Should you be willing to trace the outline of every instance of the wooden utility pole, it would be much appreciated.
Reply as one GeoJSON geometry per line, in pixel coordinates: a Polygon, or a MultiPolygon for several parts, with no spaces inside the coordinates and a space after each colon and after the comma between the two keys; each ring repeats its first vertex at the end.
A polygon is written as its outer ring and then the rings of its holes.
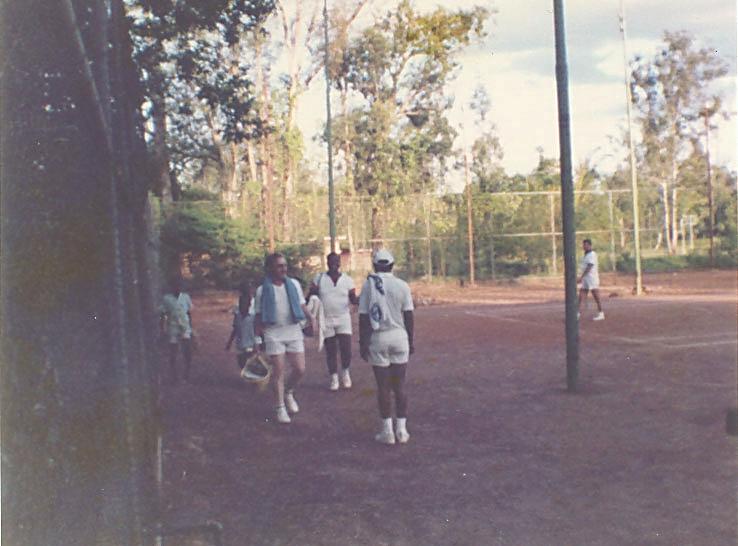
{"type": "Polygon", "coordinates": [[[564,249],[566,312],[566,332],[567,387],[569,391],[575,391],[577,386],[579,355],[579,335],[577,289],[576,278],[577,274],[574,200],[572,166],[570,114],[569,109],[568,74],[565,25],[563,0],[553,0],[554,14],[556,61],[556,71],[560,152],[561,191],[562,199],[562,220],[564,249]]]}
{"type": "MultiPolygon", "coordinates": [[[[637,296],[643,293],[641,260],[640,241],[640,231],[638,187],[635,152],[635,147],[632,126],[632,101],[628,60],[625,15],[625,7],[624,0],[621,0],[620,9],[620,28],[623,46],[624,71],[626,95],[626,101],[627,121],[629,145],[629,156],[631,176],[633,231],[634,250],[635,256],[636,280],[635,290],[637,296]]],[[[663,202],[667,203],[667,198],[665,193],[663,202]]]]}
{"type": "Polygon", "coordinates": [[[327,5],[327,0],[324,0],[323,12],[324,24],[324,53],[326,96],[326,133],[328,164],[329,221],[329,227],[331,252],[337,252],[336,240],[335,193],[334,189],[333,170],[332,129],[331,105],[330,96],[331,87],[329,63],[329,36],[328,29],[329,21],[327,5]]]}

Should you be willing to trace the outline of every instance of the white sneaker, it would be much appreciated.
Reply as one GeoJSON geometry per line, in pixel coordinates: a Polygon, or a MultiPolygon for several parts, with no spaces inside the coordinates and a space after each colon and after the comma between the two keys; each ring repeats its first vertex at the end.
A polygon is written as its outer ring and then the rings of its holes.
{"type": "Polygon", "coordinates": [[[291,419],[289,415],[285,406],[279,406],[276,411],[276,418],[278,423],[283,424],[287,424],[291,423],[291,419]]]}
{"type": "Polygon", "coordinates": [[[352,381],[351,379],[349,370],[343,370],[343,371],[341,375],[341,381],[343,388],[348,389],[352,388],[352,381]]]}
{"type": "Polygon", "coordinates": [[[407,430],[402,429],[396,431],[396,438],[398,443],[403,444],[408,443],[410,436],[410,435],[407,430]]]}
{"type": "Polygon", "coordinates": [[[384,430],[375,435],[375,440],[380,443],[388,445],[395,445],[395,434],[391,431],[384,430]]]}
{"type": "Polygon", "coordinates": [[[339,389],[339,381],[338,374],[331,374],[330,384],[329,389],[331,391],[338,391],[339,389]]]}
{"type": "Polygon", "coordinates": [[[591,320],[596,321],[601,321],[605,320],[605,316],[603,312],[600,312],[591,320]]]}
{"type": "Polygon", "coordinates": [[[294,392],[290,391],[285,394],[285,404],[286,408],[290,413],[295,414],[299,412],[299,407],[294,397],[294,392]]]}

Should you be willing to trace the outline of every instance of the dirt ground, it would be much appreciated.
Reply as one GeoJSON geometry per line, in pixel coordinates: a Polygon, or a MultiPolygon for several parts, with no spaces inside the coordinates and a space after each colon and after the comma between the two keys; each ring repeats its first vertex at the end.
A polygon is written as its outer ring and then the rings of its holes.
{"type": "MultiPolygon", "coordinates": [[[[171,522],[194,523],[211,519],[221,522],[226,545],[520,545],[736,545],[737,438],[725,434],[725,411],[736,404],[736,274],[726,271],[646,276],[647,297],[631,297],[632,278],[604,276],[606,322],[591,322],[592,306],[581,323],[580,391],[574,395],[565,391],[565,355],[561,281],[541,279],[471,288],[417,284],[415,294],[427,304],[416,311],[416,349],[408,370],[410,444],[383,447],[372,440],[378,421],[371,367],[355,356],[353,390],[329,393],[324,358],[308,339],[308,374],[297,395],[302,410],[288,427],[274,423],[269,396],[240,381],[234,355],[223,350],[229,331],[232,295],[212,293],[195,297],[194,321],[201,340],[192,383],[163,388],[165,512],[171,522]]],[[[165,544],[203,544],[171,540],[165,544]]]]}

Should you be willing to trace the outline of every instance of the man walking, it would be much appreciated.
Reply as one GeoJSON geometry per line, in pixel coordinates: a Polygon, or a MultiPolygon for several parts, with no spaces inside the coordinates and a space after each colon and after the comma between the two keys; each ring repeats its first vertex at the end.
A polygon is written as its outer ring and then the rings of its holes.
{"type": "Polygon", "coordinates": [[[591,291],[599,312],[593,319],[595,321],[601,321],[606,319],[602,308],[599,291],[599,285],[598,260],[596,252],[592,248],[592,243],[590,239],[585,239],[583,242],[584,255],[581,262],[580,268],[581,274],[577,282],[582,284],[579,294],[579,311],[578,316],[581,316],[581,309],[583,304],[586,300],[588,292],[591,291]]]}
{"type": "Polygon", "coordinates": [[[361,290],[359,307],[360,329],[360,348],[362,358],[372,364],[378,391],[378,403],[382,425],[379,432],[374,439],[383,444],[407,443],[410,436],[407,429],[407,397],[404,390],[406,370],[410,355],[414,352],[413,339],[414,329],[413,302],[409,286],[402,280],[393,275],[394,258],[389,251],[382,249],[376,252],[373,259],[375,274],[369,275],[361,290]],[[396,426],[393,431],[392,412],[392,393],[394,393],[395,403],[396,426]]]}
{"type": "Polygon", "coordinates": [[[323,331],[328,371],[330,378],[330,390],[335,391],[339,390],[338,359],[338,353],[340,349],[342,370],[341,375],[341,385],[348,390],[352,385],[350,374],[352,324],[349,304],[358,305],[353,279],[340,271],[341,259],[337,253],[331,252],[327,257],[328,271],[317,275],[311,284],[309,296],[315,295],[319,297],[322,303],[325,319],[323,326],[323,331]]]}
{"type": "Polygon", "coordinates": [[[272,365],[272,385],[276,410],[276,418],[279,423],[287,424],[291,422],[290,413],[295,414],[299,412],[299,407],[295,398],[294,390],[304,376],[305,370],[304,342],[301,322],[310,318],[305,306],[303,293],[300,283],[287,275],[287,261],[282,254],[276,253],[268,256],[265,263],[266,275],[263,283],[256,291],[254,307],[256,316],[255,323],[255,334],[263,338],[266,351],[272,365]],[[285,381],[285,369],[288,362],[292,368],[290,376],[285,381]]]}

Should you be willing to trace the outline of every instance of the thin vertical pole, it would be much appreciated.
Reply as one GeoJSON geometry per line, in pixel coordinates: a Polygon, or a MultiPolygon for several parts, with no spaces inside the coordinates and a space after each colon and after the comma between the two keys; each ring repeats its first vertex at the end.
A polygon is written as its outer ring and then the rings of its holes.
{"type": "Polygon", "coordinates": [[[333,170],[332,131],[332,123],[330,93],[331,87],[329,64],[329,39],[328,26],[329,22],[327,4],[327,0],[324,0],[323,14],[324,20],[324,55],[326,94],[326,133],[328,164],[328,182],[329,204],[329,228],[331,252],[337,252],[336,241],[335,195],[334,189],[333,170]]]}
{"type": "Polygon", "coordinates": [[[714,239],[714,201],[711,170],[710,145],[709,137],[710,135],[709,113],[706,108],[704,115],[706,143],[705,149],[707,168],[707,181],[708,203],[709,223],[708,221],[709,233],[709,246],[710,266],[715,268],[714,239]]]}
{"type": "Polygon", "coordinates": [[[576,391],[578,377],[579,345],[577,304],[575,218],[572,169],[571,144],[566,39],[563,0],[553,0],[554,15],[556,58],[556,70],[560,151],[561,190],[562,200],[562,220],[564,249],[566,312],[566,331],[567,387],[569,391],[576,391]]]}
{"type": "Polygon", "coordinates": [[[551,194],[547,197],[549,198],[550,220],[550,229],[552,249],[552,271],[554,275],[558,275],[558,264],[557,266],[558,257],[556,239],[555,212],[554,194],[551,194]]]}
{"type": "Polygon", "coordinates": [[[612,191],[608,191],[609,224],[610,232],[610,252],[611,268],[614,273],[617,269],[616,264],[616,249],[614,225],[614,209],[613,196],[612,191]]]}
{"type": "Polygon", "coordinates": [[[625,15],[625,7],[624,0],[621,1],[620,27],[623,45],[624,73],[625,78],[626,100],[628,134],[629,144],[629,155],[631,176],[633,230],[634,251],[635,255],[636,282],[635,291],[637,296],[643,293],[641,260],[640,239],[639,202],[634,140],[632,128],[632,102],[630,82],[630,76],[628,64],[627,41],[625,15]]]}
{"type": "Polygon", "coordinates": [[[429,196],[426,195],[424,201],[426,230],[427,248],[427,280],[432,282],[432,269],[433,265],[432,258],[432,250],[431,227],[430,219],[431,211],[429,196]]]}
{"type": "Polygon", "coordinates": [[[464,166],[466,183],[467,203],[467,225],[468,245],[469,267],[469,278],[471,287],[475,285],[475,257],[473,225],[472,189],[469,165],[469,153],[465,144],[464,151],[464,166]]]}

